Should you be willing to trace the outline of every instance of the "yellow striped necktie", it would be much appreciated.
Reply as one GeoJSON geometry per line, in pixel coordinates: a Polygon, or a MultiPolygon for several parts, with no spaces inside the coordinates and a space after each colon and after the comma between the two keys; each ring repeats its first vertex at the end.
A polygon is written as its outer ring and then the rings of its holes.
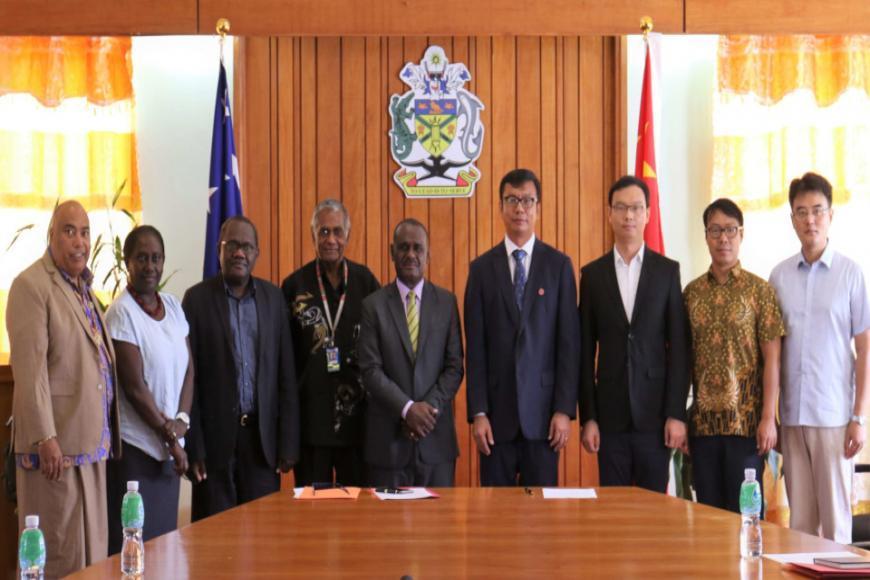
{"type": "Polygon", "coordinates": [[[418,344],[419,326],[419,320],[416,297],[414,292],[412,289],[408,294],[408,302],[406,316],[411,344],[412,352],[416,353],[418,344]]]}

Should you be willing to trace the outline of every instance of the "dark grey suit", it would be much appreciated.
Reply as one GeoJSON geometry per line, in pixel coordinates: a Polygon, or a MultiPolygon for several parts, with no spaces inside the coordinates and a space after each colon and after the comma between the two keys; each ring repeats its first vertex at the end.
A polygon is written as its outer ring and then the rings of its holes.
{"type": "Polygon", "coordinates": [[[416,357],[412,352],[404,305],[395,282],[368,296],[363,303],[359,344],[359,361],[364,384],[371,398],[367,408],[364,450],[373,485],[425,485],[448,486],[453,484],[453,469],[458,452],[454,420],[453,401],[463,376],[463,355],[457,301],[452,292],[425,281],[420,301],[420,322],[416,357]],[[402,410],[410,400],[417,402],[427,402],[438,410],[436,426],[428,436],[415,443],[403,432],[402,410]]]}

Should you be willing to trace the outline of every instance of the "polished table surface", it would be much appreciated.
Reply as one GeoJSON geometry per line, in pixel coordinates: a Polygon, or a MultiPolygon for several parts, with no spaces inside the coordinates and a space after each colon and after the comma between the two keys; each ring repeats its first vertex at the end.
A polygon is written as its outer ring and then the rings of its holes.
{"type": "MultiPolygon", "coordinates": [[[[280,492],[188,526],[146,543],[146,579],[289,577],[363,577],[399,579],[406,575],[416,580],[428,578],[506,578],[590,577],[611,578],[730,578],[789,577],[778,564],[765,559],[751,567],[740,563],[738,540],[740,521],[739,515],[636,488],[599,488],[596,500],[544,500],[538,488],[529,495],[521,488],[439,488],[440,499],[413,501],[380,501],[364,490],[358,500],[295,500],[290,491],[280,492]]],[[[843,550],[838,544],[763,522],[764,550],[769,553],[843,550]]],[[[121,575],[118,555],[71,576],[78,579],[117,578],[121,575]]]]}

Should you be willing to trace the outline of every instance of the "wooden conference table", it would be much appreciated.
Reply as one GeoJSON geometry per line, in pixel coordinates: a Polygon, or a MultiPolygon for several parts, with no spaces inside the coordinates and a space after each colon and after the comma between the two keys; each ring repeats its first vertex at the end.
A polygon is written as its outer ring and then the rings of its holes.
{"type": "MultiPolygon", "coordinates": [[[[539,488],[530,496],[521,488],[461,488],[437,490],[442,498],[414,501],[380,501],[364,490],[358,500],[294,500],[290,491],[280,492],[188,526],[146,543],[146,579],[289,577],[367,577],[399,580],[404,574],[419,580],[430,578],[543,578],[566,577],[630,578],[741,578],[738,538],[740,523],[739,515],[636,488],[599,488],[597,500],[543,500],[539,488]]],[[[764,549],[769,553],[842,550],[834,543],[764,522],[763,529],[764,549]]],[[[119,556],[115,556],[71,576],[82,579],[120,578],[119,556]]],[[[791,577],[775,563],[764,559],[754,568],[743,567],[743,578],[791,577]]]]}

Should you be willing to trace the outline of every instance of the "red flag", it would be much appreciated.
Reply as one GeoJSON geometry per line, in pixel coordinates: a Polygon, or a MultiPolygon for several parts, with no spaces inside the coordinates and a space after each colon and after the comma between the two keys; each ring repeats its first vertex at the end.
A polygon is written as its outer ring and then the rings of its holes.
{"type": "Polygon", "coordinates": [[[635,176],[643,180],[648,186],[650,193],[649,205],[650,209],[650,219],[645,229],[644,240],[647,246],[654,251],[664,254],[664,247],[661,223],[659,196],[655,156],[651,71],[651,64],[649,44],[646,42],[646,54],[638,128],[635,176]]]}

